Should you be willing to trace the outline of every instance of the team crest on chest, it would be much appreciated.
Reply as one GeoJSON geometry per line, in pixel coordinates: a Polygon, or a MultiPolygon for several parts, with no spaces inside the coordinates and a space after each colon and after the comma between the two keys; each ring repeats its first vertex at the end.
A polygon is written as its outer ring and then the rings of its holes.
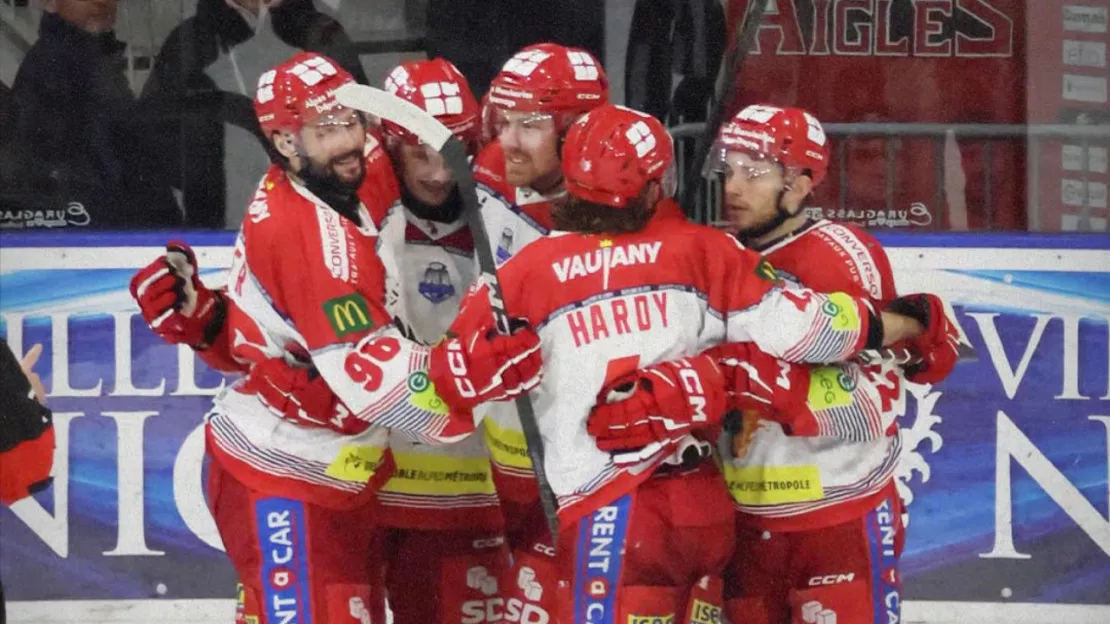
{"type": "Polygon", "coordinates": [[[446,265],[440,262],[430,262],[426,268],[422,279],[418,287],[420,294],[433,303],[438,304],[455,295],[456,291],[451,281],[446,265]]]}
{"type": "Polygon", "coordinates": [[[505,263],[514,253],[513,249],[515,233],[513,229],[509,227],[505,227],[502,232],[496,251],[497,260],[498,264],[505,263]]]}

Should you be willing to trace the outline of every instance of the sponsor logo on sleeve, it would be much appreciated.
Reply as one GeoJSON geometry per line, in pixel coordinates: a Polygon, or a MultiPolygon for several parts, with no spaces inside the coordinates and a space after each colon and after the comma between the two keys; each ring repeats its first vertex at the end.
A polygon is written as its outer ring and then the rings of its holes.
{"type": "Polygon", "coordinates": [[[324,302],[323,307],[326,317],[336,336],[341,338],[353,333],[374,328],[374,322],[369,310],[365,299],[358,292],[324,302]]]}
{"type": "Polygon", "coordinates": [[[780,280],[773,266],[767,260],[761,260],[757,266],[755,272],[758,277],[764,280],[774,282],[780,280]]]}

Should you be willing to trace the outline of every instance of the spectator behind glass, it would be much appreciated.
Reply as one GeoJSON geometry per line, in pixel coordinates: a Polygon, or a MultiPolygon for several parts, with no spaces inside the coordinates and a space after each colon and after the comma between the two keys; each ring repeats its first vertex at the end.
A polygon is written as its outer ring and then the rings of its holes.
{"type": "Polygon", "coordinates": [[[147,131],[124,72],[123,44],[113,34],[118,0],[45,0],[38,38],[19,67],[11,94],[11,127],[4,131],[5,143],[0,159],[0,228],[97,228],[160,227],[180,225],[182,216],[168,185],[162,183],[147,165],[154,147],[144,142],[147,131]]]}
{"type": "Polygon", "coordinates": [[[545,42],[586,49],[597,58],[604,59],[604,28],[605,2],[598,0],[559,0],[555,2],[539,2],[535,0],[428,0],[426,20],[426,51],[428,58],[443,57],[456,65],[472,87],[475,97],[481,99],[493,78],[512,55],[528,45],[545,42]]]}
{"type": "Polygon", "coordinates": [[[158,131],[159,143],[164,146],[158,167],[183,193],[187,224],[195,227],[238,228],[259,181],[269,163],[269,142],[263,138],[251,103],[260,74],[293,55],[297,49],[320,52],[337,61],[363,84],[367,81],[350,38],[338,22],[317,10],[312,0],[198,0],[196,14],[176,27],[163,44],[142,94],[143,101],[154,108],[163,121],[158,131]]]}

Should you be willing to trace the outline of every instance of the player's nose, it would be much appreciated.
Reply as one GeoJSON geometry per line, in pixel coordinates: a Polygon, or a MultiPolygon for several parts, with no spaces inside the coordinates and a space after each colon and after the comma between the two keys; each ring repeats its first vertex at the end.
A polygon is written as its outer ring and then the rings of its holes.
{"type": "Polygon", "coordinates": [[[520,131],[512,124],[506,124],[501,130],[498,137],[503,149],[520,149],[521,144],[520,139],[520,131]]]}
{"type": "Polygon", "coordinates": [[[439,185],[446,185],[451,182],[453,176],[451,170],[445,166],[441,166],[434,169],[428,181],[431,183],[439,185]]]}
{"type": "Polygon", "coordinates": [[[724,183],[724,191],[726,200],[739,200],[743,198],[747,192],[749,187],[749,182],[745,176],[735,174],[728,177],[724,183]]]}

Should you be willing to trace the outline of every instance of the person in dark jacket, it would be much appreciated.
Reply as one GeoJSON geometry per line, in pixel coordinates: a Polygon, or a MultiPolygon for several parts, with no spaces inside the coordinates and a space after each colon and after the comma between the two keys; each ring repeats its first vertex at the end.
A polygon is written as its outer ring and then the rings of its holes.
{"type": "Polygon", "coordinates": [[[555,2],[538,3],[533,0],[429,0],[426,18],[426,45],[428,58],[443,57],[457,66],[472,87],[476,97],[481,99],[493,78],[512,55],[528,45],[546,42],[585,49],[599,59],[604,59],[604,2],[599,0],[559,0],[555,2]]]}
{"type": "MultiPolygon", "coordinates": [[[[55,446],[55,439],[51,412],[45,406],[45,393],[40,379],[32,370],[42,350],[41,345],[35,344],[21,361],[17,360],[6,341],[0,337],[0,503],[8,506],[50,486],[55,446]]],[[[0,586],[0,622],[5,621],[3,592],[0,586]]]]}
{"type": "Polygon", "coordinates": [[[144,118],[138,109],[123,69],[125,47],[113,33],[118,0],[45,0],[39,35],[18,70],[11,92],[12,124],[4,133],[6,138],[0,168],[0,228],[53,227],[160,227],[178,225],[182,217],[169,186],[145,166],[154,147],[145,141],[144,118]]]}
{"type": "Polygon", "coordinates": [[[164,42],[140,98],[162,118],[157,140],[164,148],[158,166],[183,194],[187,224],[194,227],[237,228],[269,162],[268,145],[259,127],[251,104],[260,74],[300,50],[320,52],[337,61],[361,83],[367,83],[357,52],[340,23],[316,9],[313,0],[199,0],[196,14],[176,27],[164,42]]]}

